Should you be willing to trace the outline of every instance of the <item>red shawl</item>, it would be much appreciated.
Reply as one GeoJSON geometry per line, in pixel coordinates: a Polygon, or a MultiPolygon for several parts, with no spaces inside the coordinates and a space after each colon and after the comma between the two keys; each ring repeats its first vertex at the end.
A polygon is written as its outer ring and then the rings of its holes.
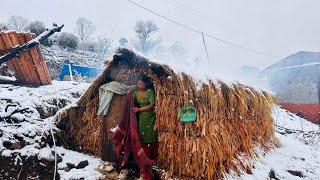
{"type": "Polygon", "coordinates": [[[131,108],[135,106],[134,98],[131,92],[127,93],[128,101],[128,105],[125,110],[125,115],[123,120],[119,124],[115,132],[111,136],[112,141],[115,143],[115,152],[119,158],[121,166],[123,166],[127,163],[130,153],[132,153],[141,170],[142,169],[148,170],[151,169],[154,161],[149,158],[143,149],[141,142],[139,138],[137,118],[135,113],[131,111],[131,108]]]}

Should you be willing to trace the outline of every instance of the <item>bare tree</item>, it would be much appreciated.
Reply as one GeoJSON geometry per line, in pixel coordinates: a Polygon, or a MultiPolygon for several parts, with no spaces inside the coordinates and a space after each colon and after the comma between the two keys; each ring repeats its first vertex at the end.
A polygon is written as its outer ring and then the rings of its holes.
{"type": "Polygon", "coordinates": [[[77,19],[76,23],[75,32],[78,36],[81,41],[88,40],[88,39],[95,31],[95,25],[89,20],[85,18],[81,17],[77,19]]]}
{"type": "Polygon", "coordinates": [[[29,24],[28,20],[20,16],[11,16],[8,21],[8,25],[9,29],[12,29],[17,31],[21,31],[25,30],[25,29],[28,25],[29,24]]]}
{"type": "Polygon", "coordinates": [[[105,37],[107,38],[99,38],[97,42],[96,51],[100,60],[104,60],[106,56],[110,50],[110,49],[112,45],[113,41],[110,37],[105,37]]]}
{"type": "Polygon", "coordinates": [[[133,44],[136,49],[146,54],[150,52],[151,50],[155,48],[155,46],[159,44],[160,43],[160,39],[152,39],[150,36],[158,31],[158,28],[156,24],[149,20],[150,21],[138,21],[135,26],[136,40],[134,40],[133,44]]]}

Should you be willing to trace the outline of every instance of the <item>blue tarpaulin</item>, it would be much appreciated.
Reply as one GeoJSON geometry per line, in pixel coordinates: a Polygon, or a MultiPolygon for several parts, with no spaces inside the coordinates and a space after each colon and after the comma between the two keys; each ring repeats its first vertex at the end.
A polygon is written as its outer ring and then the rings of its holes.
{"type": "MultiPolygon", "coordinates": [[[[71,64],[71,69],[73,77],[74,76],[90,78],[90,79],[93,78],[97,77],[103,70],[102,68],[98,68],[90,67],[75,65],[71,64]]],[[[64,80],[65,76],[69,76],[70,75],[69,70],[69,64],[64,64],[62,70],[61,68],[60,77],[59,75],[60,80],[64,80]]]]}

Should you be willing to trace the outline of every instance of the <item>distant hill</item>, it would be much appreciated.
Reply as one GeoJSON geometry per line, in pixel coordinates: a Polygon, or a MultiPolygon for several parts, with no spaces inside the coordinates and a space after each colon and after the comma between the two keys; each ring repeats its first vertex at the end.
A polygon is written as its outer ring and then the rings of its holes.
{"type": "Polygon", "coordinates": [[[279,99],[281,103],[319,103],[320,101],[320,52],[310,52],[302,51],[295,54],[289,56],[281,60],[265,69],[263,73],[267,78],[271,89],[275,92],[279,99]]]}
{"type": "Polygon", "coordinates": [[[320,52],[316,52],[300,51],[283,59],[272,65],[266,68],[266,70],[282,68],[287,67],[296,66],[318,62],[320,63],[320,52]]]}

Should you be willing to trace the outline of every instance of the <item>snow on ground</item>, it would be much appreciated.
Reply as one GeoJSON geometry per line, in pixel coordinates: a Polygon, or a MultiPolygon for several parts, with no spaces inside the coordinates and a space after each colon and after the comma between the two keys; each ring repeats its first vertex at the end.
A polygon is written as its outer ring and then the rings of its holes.
{"type": "MultiPolygon", "coordinates": [[[[26,160],[34,158],[39,159],[39,163],[42,164],[42,160],[45,159],[45,162],[54,162],[54,146],[49,146],[51,140],[50,127],[54,128],[51,117],[60,109],[66,106],[72,106],[90,85],[86,83],[74,84],[70,82],[53,81],[52,85],[37,87],[39,88],[22,87],[5,84],[0,84],[0,158],[10,161],[15,160],[15,169],[21,169],[17,166],[28,166],[29,164],[22,165],[24,163],[31,163],[26,160]]],[[[62,147],[56,147],[57,154],[61,159],[57,166],[59,175],[61,179],[78,179],[82,178],[89,179],[97,179],[102,175],[94,169],[103,163],[99,158],[69,150],[62,147]],[[82,168],[78,168],[67,169],[67,162],[75,166],[84,161],[88,161],[88,165],[82,168]]],[[[45,166],[49,167],[49,165],[41,165],[45,166]]]]}
{"type": "Polygon", "coordinates": [[[23,87],[6,84],[0,84],[0,99],[2,100],[0,106],[0,113],[1,111],[0,117],[5,115],[11,113],[10,108],[5,109],[9,100],[13,104],[19,104],[20,107],[24,108],[28,108],[32,111],[34,118],[41,118],[37,112],[36,107],[41,106],[45,107],[59,106],[59,104],[53,104],[60,102],[55,102],[58,98],[69,102],[74,102],[86,89],[90,85],[86,83],[74,84],[70,82],[64,81],[53,81],[53,85],[41,86],[37,88],[23,87]]]}
{"type": "Polygon", "coordinates": [[[289,112],[285,110],[280,108],[276,108],[273,112],[273,116],[275,121],[275,124],[280,127],[285,127],[294,130],[315,131],[319,130],[319,126],[295,115],[295,114],[289,112]]]}
{"type": "MultiPolygon", "coordinates": [[[[60,175],[62,179],[79,179],[84,178],[87,180],[92,180],[96,179],[102,175],[94,169],[99,168],[97,167],[103,163],[103,161],[102,160],[93,156],[88,155],[81,153],[65,149],[66,148],[60,147],[56,147],[56,151],[62,158],[62,162],[58,163],[58,172],[60,175]],[[85,161],[87,160],[89,164],[85,167],[80,169],[72,168],[69,172],[65,171],[65,168],[68,168],[67,163],[70,163],[76,165],[80,163],[81,161],[85,161]]],[[[39,154],[38,157],[41,158],[54,158],[54,156],[50,153],[55,150],[53,149],[55,148],[46,147],[41,149],[39,154]]]]}
{"type": "Polygon", "coordinates": [[[243,174],[239,177],[230,176],[228,179],[247,179],[245,180],[268,179],[271,177],[276,177],[271,179],[289,179],[287,180],[296,179],[320,179],[320,144],[319,140],[320,136],[319,126],[312,123],[289,112],[278,107],[274,107],[273,116],[277,125],[276,130],[276,136],[279,140],[281,144],[281,148],[276,148],[272,150],[264,155],[261,153],[254,165],[253,174],[243,174]],[[301,172],[302,177],[297,176],[301,172]],[[307,132],[303,133],[301,131],[302,129],[307,132]],[[293,173],[289,173],[290,170],[293,173]]]}

